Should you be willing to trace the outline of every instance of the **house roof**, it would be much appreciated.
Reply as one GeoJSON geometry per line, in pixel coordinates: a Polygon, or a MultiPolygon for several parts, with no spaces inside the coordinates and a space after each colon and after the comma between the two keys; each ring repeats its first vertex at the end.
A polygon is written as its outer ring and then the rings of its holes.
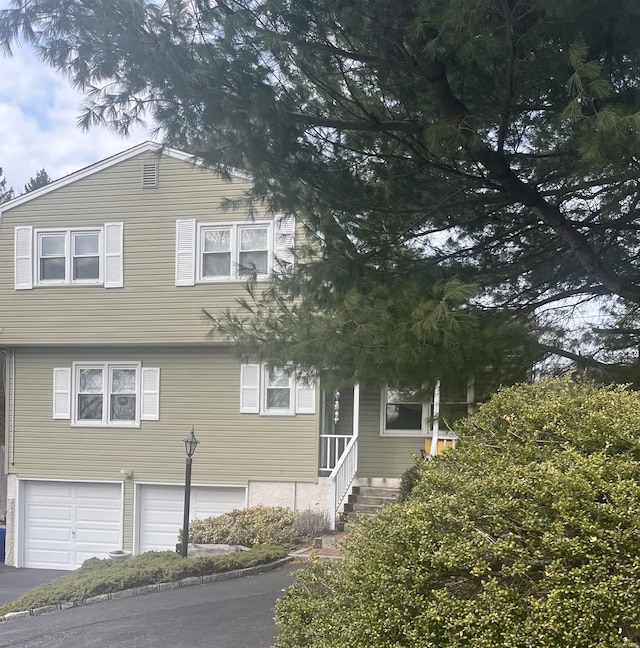
{"type": "MultiPolygon", "coordinates": [[[[0,221],[4,212],[67,185],[117,164],[145,152],[154,152],[188,162],[198,164],[198,158],[185,152],[151,141],[147,141],[142,143],[69,174],[38,189],[21,195],[0,205],[0,221]]],[[[231,170],[232,175],[244,176],[241,172],[231,170]]]]}

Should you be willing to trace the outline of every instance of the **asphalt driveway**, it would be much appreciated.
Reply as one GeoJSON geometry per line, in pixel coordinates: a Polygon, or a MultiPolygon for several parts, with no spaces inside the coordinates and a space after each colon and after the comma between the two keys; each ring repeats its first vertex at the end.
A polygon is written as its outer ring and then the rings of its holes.
{"type": "Polygon", "coordinates": [[[49,582],[59,577],[70,574],[69,571],[16,568],[7,566],[3,563],[0,563],[0,605],[3,605],[14,600],[34,587],[41,584],[49,582]]]}
{"type": "MultiPolygon", "coordinates": [[[[112,600],[45,615],[12,620],[0,624],[0,648],[66,648],[70,646],[116,648],[155,648],[167,646],[174,648],[270,648],[278,632],[273,620],[273,605],[292,580],[291,574],[298,566],[287,566],[262,574],[209,584],[159,592],[123,599],[112,600]]],[[[1,580],[7,572],[0,572],[1,580]]]]}

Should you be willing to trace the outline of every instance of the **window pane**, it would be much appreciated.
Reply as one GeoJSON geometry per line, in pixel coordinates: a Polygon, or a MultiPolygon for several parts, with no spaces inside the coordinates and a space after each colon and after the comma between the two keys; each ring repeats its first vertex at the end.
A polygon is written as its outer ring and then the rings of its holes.
{"type": "Polygon", "coordinates": [[[230,230],[204,230],[204,245],[203,252],[225,252],[230,251],[230,230]]]}
{"type": "Polygon", "coordinates": [[[44,281],[47,280],[59,280],[64,281],[65,277],[65,258],[42,258],[40,261],[40,280],[44,281]]]}
{"type": "Polygon", "coordinates": [[[268,269],[268,252],[259,252],[241,252],[239,257],[240,273],[243,274],[255,273],[262,274],[266,274],[268,269]]]}
{"type": "Polygon", "coordinates": [[[73,236],[74,246],[74,255],[99,255],[99,235],[96,233],[87,233],[85,234],[76,234],[73,236]]]}
{"type": "Polygon", "coordinates": [[[210,253],[203,256],[203,277],[230,276],[230,269],[231,257],[230,253],[210,253]]]}
{"type": "Polygon", "coordinates": [[[240,251],[263,250],[267,250],[268,246],[267,239],[268,239],[267,235],[268,231],[267,228],[252,228],[248,229],[242,229],[240,232],[240,251]]]}
{"type": "Polygon", "coordinates": [[[131,394],[136,392],[136,369],[113,369],[111,379],[111,390],[113,394],[127,393],[131,394]]]}
{"type": "Polygon", "coordinates": [[[135,394],[131,395],[112,394],[111,399],[110,421],[135,421],[136,407],[136,398],[135,394]]]}
{"type": "Polygon", "coordinates": [[[289,388],[290,384],[290,379],[282,369],[274,368],[269,368],[267,378],[267,385],[270,387],[285,387],[289,388]]]}
{"type": "Polygon", "coordinates": [[[41,235],[41,256],[64,256],[65,252],[65,235],[58,234],[54,235],[41,235]]]}
{"type": "Polygon", "coordinates": [[[102,420],[102,407],[103,399],[101,394],[78,394],[78,410],[77,417],[78,421],[89,420],[102,420]]]}
{"type": "Polygon", "coordinates": [[[402,387],[395,388],[389,388],[387,391],[387,403],[419,403],[422,401],[416,395],[416,391],[413,389],[402,387]]]}
{"type": "Polygon", "coordinates": [[[81,257],[79,258],[74,258],[73,263],[73,280],[81,279],[79,280],[99,279],[99,257],[81,257]]]}
{"type": "Polygon", "coordinates": [[[290,409],[290,388],[283,389],[281,388],[267,388],[267,409],[290,409]]]}
{"type": "Polygon", "coordinates": [[[454,428],[455,423],[462,418],[468,416],[468,406],[465,404],[447,404],[441,403],[440,408],[440,429],[447,428],[447,427],[454,428]]]}
{"type": "Polygon", "coordinates": [[[91,369],[80,369],[79,374],[79,380],[78,391],[82,393],[102,393],[103,384],[102,369],[93,368],[91,369]]]}
{"type": "Polygon", "coordinates": [[[422,405],[418,403],[404,404],[387,404],[385,415],[385,427],[389,430],[422,430],[422,405]]]}
{"type": "Polygon", "coordinates": [[[459,402],[466,403],[467,399],[467,380],[462,380],[458,381],[449,381],[441,383],[440,392],[440,402],[459,402]]]}

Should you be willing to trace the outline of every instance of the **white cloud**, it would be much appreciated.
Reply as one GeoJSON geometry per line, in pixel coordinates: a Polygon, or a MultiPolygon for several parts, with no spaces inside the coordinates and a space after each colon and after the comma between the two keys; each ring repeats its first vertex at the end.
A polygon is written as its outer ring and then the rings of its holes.
{"type": "MultiPolygon", "coordinates": [[[[123,150],[150,138],[148,129],[136,128],[127,139],[105,128],[93,127],[87,132],[81,131],[76,124],[81,110],[82,96],[68,80],[41,62],[27,46],[16,47],[11,58],[0,58],[0,164],[8,183],[19,195],[27,182],[40,169],[45,168],[51,179],[56,179],[123,150]]],[[[0,0],[0,9],[7,6],[6,1],[0,0]]]]}

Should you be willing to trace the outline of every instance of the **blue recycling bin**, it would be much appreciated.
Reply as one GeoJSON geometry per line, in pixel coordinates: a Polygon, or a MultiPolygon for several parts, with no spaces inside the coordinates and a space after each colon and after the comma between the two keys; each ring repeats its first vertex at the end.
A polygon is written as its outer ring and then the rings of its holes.
{"type": "Polygon", "coordinates": [[[0,562],[4,562],[5,558],[5,546],[6,528],[4,527],[0,527],[0,562]]]}

